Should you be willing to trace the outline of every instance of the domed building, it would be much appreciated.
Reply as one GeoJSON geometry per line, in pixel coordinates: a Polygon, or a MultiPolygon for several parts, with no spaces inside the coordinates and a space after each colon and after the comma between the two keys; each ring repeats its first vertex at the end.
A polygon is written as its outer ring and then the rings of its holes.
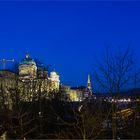
{"type": "Polygon", "coordinates": [[[36,61],[35,63],[34,59],[30,58],[30,55],[28,54],[27,53],[25,57],[19,64],[19,79],[23,81],[26,80],[31,80],[36,78],[37,76],[37,70],[36,61]]]}
{"type": "Polygon", "coordinates": [[[31,81],[34,81],[32,82],[36,83],[37,88],[36,90],[37,92],[37,89],[41,89],[41,91],[45,91],[50,92],[48,91],[54,92],[58,92],[59,90],[60,83],[59,76],[55,71],[50,72],[50,78],[48,72],[48,71],[44,64],[40,62],[37,60],[32,59],[29,54],[26,54],[25,58],[19,63],[19,80],[21,80],[23,82],[29,83],[29,85],[31,85],[31,81]],[[41,88],[38,87],[40,86],[41,88]]]}

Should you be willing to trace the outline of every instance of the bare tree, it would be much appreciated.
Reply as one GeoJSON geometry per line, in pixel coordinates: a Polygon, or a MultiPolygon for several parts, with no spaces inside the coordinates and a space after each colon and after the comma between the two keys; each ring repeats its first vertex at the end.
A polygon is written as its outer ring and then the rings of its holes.
{"type": "MultiPolygon", "coordinates": [[[[73,105],[69,103],[67,107],[67,103],[63,103],[63,109],[64,113],[62,117],[59,113],[59,112],[56,111],[56,108],[52,108],[54,115],[52,116],[56,116],[57,119],[56,124],[59,128],[59,130],[54,134],[56,139],[84,139],[82,140],[89,139],[94,139],[105,138],[104,131],[105,133],[103,125],[106,118],[107,120],[109,116],[109,109],[104,105],[100,102],[96,102],[89,103],[86,99],[78,108],[73,106],[73,105]],[[107,109],[102,109],[104,108],[102,107],[106,108],[107,109]],[[103,110],[104,110],[106,111],[104,112],[103,110]]],[[[59,109],[60,112],[61,108],[61,106],[59,109]]]]}
{"type": "Polygon", "coordinates": [[[102,59],[102,62],[98,62],[95,66],[94,69],[93,77],[94,81],[95,82],[97,86],[99,86],[102,91],[102,92],[113,93],[117,93],[119,94],[121,90],[122,90],[131,83],[132,85],[132,81],[134,78],[134,59],[133,52],[129,49],[131,48],[127,48],[124,52],[119,49],[118,49],[116,53],[111,52],[107,47],[105,55],[102,59]]]}
{"type": "MultiPolygon", "coordinates": [[[[102,62],[98,62],[98,64],[94,67],[93,78],[94,79],[93,84],[94,82],[96,86],[94,86],[99,88],[97,89],[96,90],[96,91],[101,92],[105,92],[109,94],[114,96],[114,100],[116,100],[119,96],[121,91],[130,87],[131,89],[133,86],[135,82],[135,86],[138,80],[137,77],[139,74],[139,70],[135,70],[135,65],[134,56],[132,50],[129,48],[128,48],[124,51],[122,51],[119,47],[118,49],[115,53],[111,52],[107,47],[106,52],[104,58],[103,57],[102,62]],[[99,89],[101,90],[99,91],[98,89],[99,89]]],[[[113,102],[112,105],[112,131],[113,139],[116,139],[117,135],[116,121],[117,103],[113,102]]]]}

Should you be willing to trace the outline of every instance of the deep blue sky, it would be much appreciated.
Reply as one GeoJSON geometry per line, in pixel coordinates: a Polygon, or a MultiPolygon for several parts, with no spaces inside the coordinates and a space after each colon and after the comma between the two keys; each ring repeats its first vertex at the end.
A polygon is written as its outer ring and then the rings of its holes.
{"type": "Polygon", "coordinates": [[[31,57],[36,57],[47,65],[50,64],[57,70],[60,75],[62,83],[69,84],[73,86],[81,85],[85,85],[87,80],[87,75],[92,69],[95,62],[95,58],[101,58],[106,46],[109,46],[113,48],[120,46],[123,48],[127,47],[129,45],[133,48],[136,54],[137,59],[140,60],[140,2],[116,2],[90,1],[74,2],[76,1],[66,2],[63,1],[59,2],[32,2],[0,2],[0,58],[13,58],[17,61],[21,60],[24,56],[26,52],[30,53],[31,57]]]}

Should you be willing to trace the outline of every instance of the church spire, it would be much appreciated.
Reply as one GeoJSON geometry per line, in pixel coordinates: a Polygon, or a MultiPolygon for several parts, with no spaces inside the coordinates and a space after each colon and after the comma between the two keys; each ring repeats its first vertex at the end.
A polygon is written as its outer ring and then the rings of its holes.
{"type": "Polygon", "coordinates": [[[90,73],[88,76],[87,87],[88,91],[92,94],[92,88],[91,84],[90,73]]]}

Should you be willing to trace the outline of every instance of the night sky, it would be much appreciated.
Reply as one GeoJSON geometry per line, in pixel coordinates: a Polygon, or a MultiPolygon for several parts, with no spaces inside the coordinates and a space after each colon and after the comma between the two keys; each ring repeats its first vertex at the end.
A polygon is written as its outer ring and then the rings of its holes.
{"type": "MultiPolygon", "coordinates": [[[[88,1],[76,1],[66,2],[62,1],[51,2],[45,1],[41,2],[37,1],[27,2],[4,2],[0,1],[0,59],[5,58],[9,59],[14,58],[17,62],[21,60],[25,56],[26,52],[29,52],[31,57],[35,59],[35,57],[47,65],[52,65],[52,69],[54,68],[60,74],[61,82],[64,84],[69,84],[75,86],[86,85],[88,73],[92,73],[91,72],[94,67],[93,64],[96,63],[96,58],[101,58],[106,46],[110,46],[114,51],[117,46],[124,48],[131,46],[135,52],[135,56],[137,59],[137,64],[140,65],[139,61],[140,57],[140,2],[125,2],[117,1],[119,2],[88,1]]],[[[0,69],[2,66],[0,63],[0,69]]]]}

